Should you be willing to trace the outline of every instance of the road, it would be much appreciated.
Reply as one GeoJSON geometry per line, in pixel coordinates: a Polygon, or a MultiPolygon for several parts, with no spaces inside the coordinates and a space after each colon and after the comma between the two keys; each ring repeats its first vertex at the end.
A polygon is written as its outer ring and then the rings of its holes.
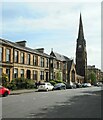
{"type": "Polygon", "coordinates": [[[38,92],[28,93],[17,95],[12,95],[2,98],[2,117],[5,118],[101,118],[101,93],[100,95],[101,88],[99,87],[87,87],[89,88],[85,88],[71,89],[63,90],[44,92],[38,92]]]}

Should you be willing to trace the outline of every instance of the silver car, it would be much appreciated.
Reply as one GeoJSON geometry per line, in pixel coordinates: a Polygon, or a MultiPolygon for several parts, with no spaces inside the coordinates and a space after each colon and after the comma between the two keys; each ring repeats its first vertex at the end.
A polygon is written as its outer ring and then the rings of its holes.
{"type": "Polygon", "coordinates": [[[46,91],[53,90],[54,86],[50,83],[48,82],[44,82],[46,83],[41,83],[38,87],[38,91],[46,91]]]}

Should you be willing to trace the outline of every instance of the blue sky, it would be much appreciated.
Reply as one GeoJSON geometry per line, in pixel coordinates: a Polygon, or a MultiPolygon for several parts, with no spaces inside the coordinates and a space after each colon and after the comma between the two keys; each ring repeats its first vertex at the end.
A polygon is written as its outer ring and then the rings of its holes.
{"type": "Polygon", "coordinates": [[[76,40],[78,35],[79,20],[80,14],[81,11],[82,17],[84,30],[84,34],[87,46],[88,65],[96,65],[97,68],[101,68],[101,2],[49,2],[29,2],[26,0],[26,2],[18,2],[14,0],[16,2],[11,2],[7,0],[4,0],[4,2],[2,2],[2,15],[1,13],[2,19],[2,24],[0,21],[0,25],[2,25],[2,33],[0,36],[2,38],[4,38],[14,42],[21,40],[26,40],[27,42],[27,46],[33,48],[41,48],[41,47],[45,48],[45,52],[49,54],[51,50],[52,47],[54,51],[67,56],[70,58],[74,58],[75,61],[76,44],[76,40]]]}

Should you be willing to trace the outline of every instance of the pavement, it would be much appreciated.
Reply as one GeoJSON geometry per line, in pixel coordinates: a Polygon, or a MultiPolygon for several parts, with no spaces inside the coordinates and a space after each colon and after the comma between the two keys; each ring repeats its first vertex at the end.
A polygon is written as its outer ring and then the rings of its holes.
{"type": "MultiPolygon", "coordinates": [[[[12,90],[10,91],[10,95],[16,95],[25,93],[29,93],[36,92],[38,90],[36,89],[24,89],[20,90],[12,90]]],[[[94,87],[94,86],[93,85],[93,87],[94,87]]]]}
{"type": "Polygon", "coordinates": [[[37,89],[24,89],[22,90],[14,90],[10,91],[10,95],[16,95],[25,93],[29,93],[37,91],[37,89]]]}

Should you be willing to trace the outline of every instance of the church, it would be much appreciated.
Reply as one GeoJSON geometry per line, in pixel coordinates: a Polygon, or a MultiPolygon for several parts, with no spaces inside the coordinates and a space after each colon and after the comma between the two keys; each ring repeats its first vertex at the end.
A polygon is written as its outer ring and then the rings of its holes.
{"type": "Polygon", "coordinates": [[[76,71],[77,75],[79,75],[83,77],[84,77],[84,78],[83,82],[87,82],[87,58],[86,43],[86,39],[85,41],[84,36],[83,27],[81,13],[80,15],[79,28],[77,41],[76,48],[76,71]]]}
{"type": "Polygon", "coordinates": [[[63,68],[62,66],[61,72],[60,70],[59,73],[60,71],[63,79],[63,81],[64,81],[68,83],[72,82],[76,82],[80,83],[87,82],[87,57],[86,46],[86,42],[84,38],[83,26],[82,21],[82,17],[80,13],[79,27],[78,36],[76,46],[76,65],[73,60],[68,58],[69,57],[61,55],[58,53],[56,53],[52,51],[51,50],[50,57],[51,55],[50,60],[50,70],[49,72],[50,76],[50,80],[53,80],[51,79],[55,80],[57,78],[55,77],[58,72],[58,71],[57,67],[55,67],[55,61],[58,61],[58,64],[62,64],[63,68]]]}

